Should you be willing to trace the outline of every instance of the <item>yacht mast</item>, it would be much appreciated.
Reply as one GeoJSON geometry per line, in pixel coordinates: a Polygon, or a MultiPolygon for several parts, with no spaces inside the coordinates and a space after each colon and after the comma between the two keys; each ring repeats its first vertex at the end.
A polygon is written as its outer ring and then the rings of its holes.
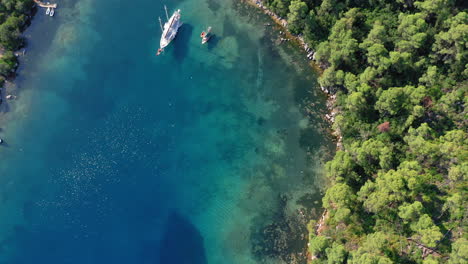
{"type": "Polygon", "coordinates": [[[164,31],[161,18],[159,16],[159,20],[160,26],[162,31],[164,31]]]}
{"type": "Polygon", "coordinates": [[[169,20],[168,13],[166,5],[164,5],[165,12],[166,14],[167,20],[169,20]]]}

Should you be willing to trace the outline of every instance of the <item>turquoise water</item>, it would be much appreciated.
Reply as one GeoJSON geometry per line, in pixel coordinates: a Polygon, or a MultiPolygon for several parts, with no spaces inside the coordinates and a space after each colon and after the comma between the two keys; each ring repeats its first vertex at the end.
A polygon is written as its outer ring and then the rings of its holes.
{"type": "MultiPolygon", "coordinates": [[[[45,17],[40,10],[26,35],[31,39],[15,85],[7,89],[19,97],[2,105],[2,137],[6,142],[0,149],[0,263],[280,263],[286,261],[275,246],[279,234],[290,236],[295,227],[280,227],[271,236],[265,235],[287,216],[296,216],[304,204],[309,212],[320,198],[318,187],[321,177],[320,160],[331,150],[330,142],[325,136],[325,125],[318,114],[324,108],[324,98],[318,95],[314,74],[292,46],[277,44],[277,31],[263,25],[268,19],[256,10],[232,0],[195,0],[173,1],[62,0],[54,18],[45,17]],[[157,16],[164,17],[163,3],[171,10],[181,8],[184,25],[176,39],[161,57],[155,57],[160,32],[157,16]],[[199,34],[208,25],[212,25],[215,36],[207,46],[201,46],[199,34]],[[304,104],[314,105],[315,113],[305,117],[304,104]]],[[[287,244],[286,248],[303,247],[303,242],[287,244]]]]}

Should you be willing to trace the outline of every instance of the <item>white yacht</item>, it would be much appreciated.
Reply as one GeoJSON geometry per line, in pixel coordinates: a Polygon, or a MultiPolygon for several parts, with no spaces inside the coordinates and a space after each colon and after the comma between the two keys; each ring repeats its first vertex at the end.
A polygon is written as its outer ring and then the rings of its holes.
{"type": "MultiPolygon", "coordinates": [[[[170,42],[174,39],[177,34],[179,28],[182,24],[180,20],[180,9],[176,10],[173,14],[163,26],[162,25],[161,18],[160,20],[162,32],[162,35],[160,41],[160,47],[158,50],[157,55],[159,55],[170,42]]],[[[167,15],[167,8],[166,10],[166,17],[167,15]]]]}
{"type": "Polygon", "coordinates": [[[46,15],[49,15],[51,10],[49,6],[46,10],[46,15]]]}

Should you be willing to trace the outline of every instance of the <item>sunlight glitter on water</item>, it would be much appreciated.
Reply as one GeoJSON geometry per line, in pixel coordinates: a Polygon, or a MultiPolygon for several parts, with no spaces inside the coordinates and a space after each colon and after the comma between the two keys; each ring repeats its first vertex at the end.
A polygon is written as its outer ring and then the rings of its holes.
{"type": "MultiPolygon", "coordinates": [[[[268,250],[270,239],[260,235],[263,230],[281,219],[282,213],[297,214],[298,202],[304,195],[320,199],[314,180],[320,173],[320,152],[330,147],[328,139],[318,131],[320,117],[308,122],[295,95],[315,87],[314,73],[305,69],[307,65],[294,48],[274,45],[275,32],[262,27],[265,15],[230,0],[223,0],[222,8],[211,1],[190,0],[167,2],[169,9],[181,8],[185,25],[170,48],[160,58],[153,55],[159,32],[156,16],[164,16],[163,4],[144,0],[130,3],[109,1],[67,0],[54,18],[58,28],[53,36],[40,38],[49,22],[31,27],[31,47],[18,79],[19,99],[12,103],[4,134],[9,144],[0,154],[5,157],[0,167],[3,176],[1,194],[4,204],[0,211],[5,263],[30,263],[34,260],[52,263],[168,263],[183,250],[198,263],[234,263],[281,262],[276,253],[268,250]],[[201,46],[198,33],[211,24],[218,40],[207,46],[201,46]],[[299,144],[305,138],[314,143],[308,151],[315,156],[313,164],[307,159],[305,147],[299,144]],[[106,16],[101,15],[97,10],[106,10],[106,16]],[[282,197],[288,197],[285,205],[282,197]]],[[[323,98],[311,95],[309,99],[323,107],[323,98]]]]}

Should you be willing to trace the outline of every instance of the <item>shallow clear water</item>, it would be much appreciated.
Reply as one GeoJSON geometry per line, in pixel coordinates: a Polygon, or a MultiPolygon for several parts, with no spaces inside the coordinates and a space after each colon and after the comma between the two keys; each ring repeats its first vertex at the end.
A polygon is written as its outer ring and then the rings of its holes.
{"type": "Polygon", "coordinates": [[[232,0],[195,0],[173,1],[62,0],[54,18],[45,17],[40,10],[27,34],[30,39],[27,54],[23,59],[16,86],[7,88],[18,95],[18,99],[2,105],[7,114],[2,116],[2,137],[7,141],[0,150],[0,263],[273,263],[281,260],[270,249],[272,242],[259,234],[284,214],[295,215],[306,199],[309,209],[320,197],[317,186],[320,179],[320,160],[330,148],[330,141],[324,137],[324,124],[316,112],[308,117],[303,114],[304,98],[319,112],[324,108],[324,98],[316,94],[314,74],[292,46],[276,44],[277,32],[263,25],[268,19],[256,10],[232,0]],[[160,32],[157,16],[164,17],[163,3],[171,10],[181,8],[184,25],[176,39],[161,57],[155,57],[160,32]],[[199,33],[210,24],[216,36],[205,47],[200,44],[199,33]]]}

